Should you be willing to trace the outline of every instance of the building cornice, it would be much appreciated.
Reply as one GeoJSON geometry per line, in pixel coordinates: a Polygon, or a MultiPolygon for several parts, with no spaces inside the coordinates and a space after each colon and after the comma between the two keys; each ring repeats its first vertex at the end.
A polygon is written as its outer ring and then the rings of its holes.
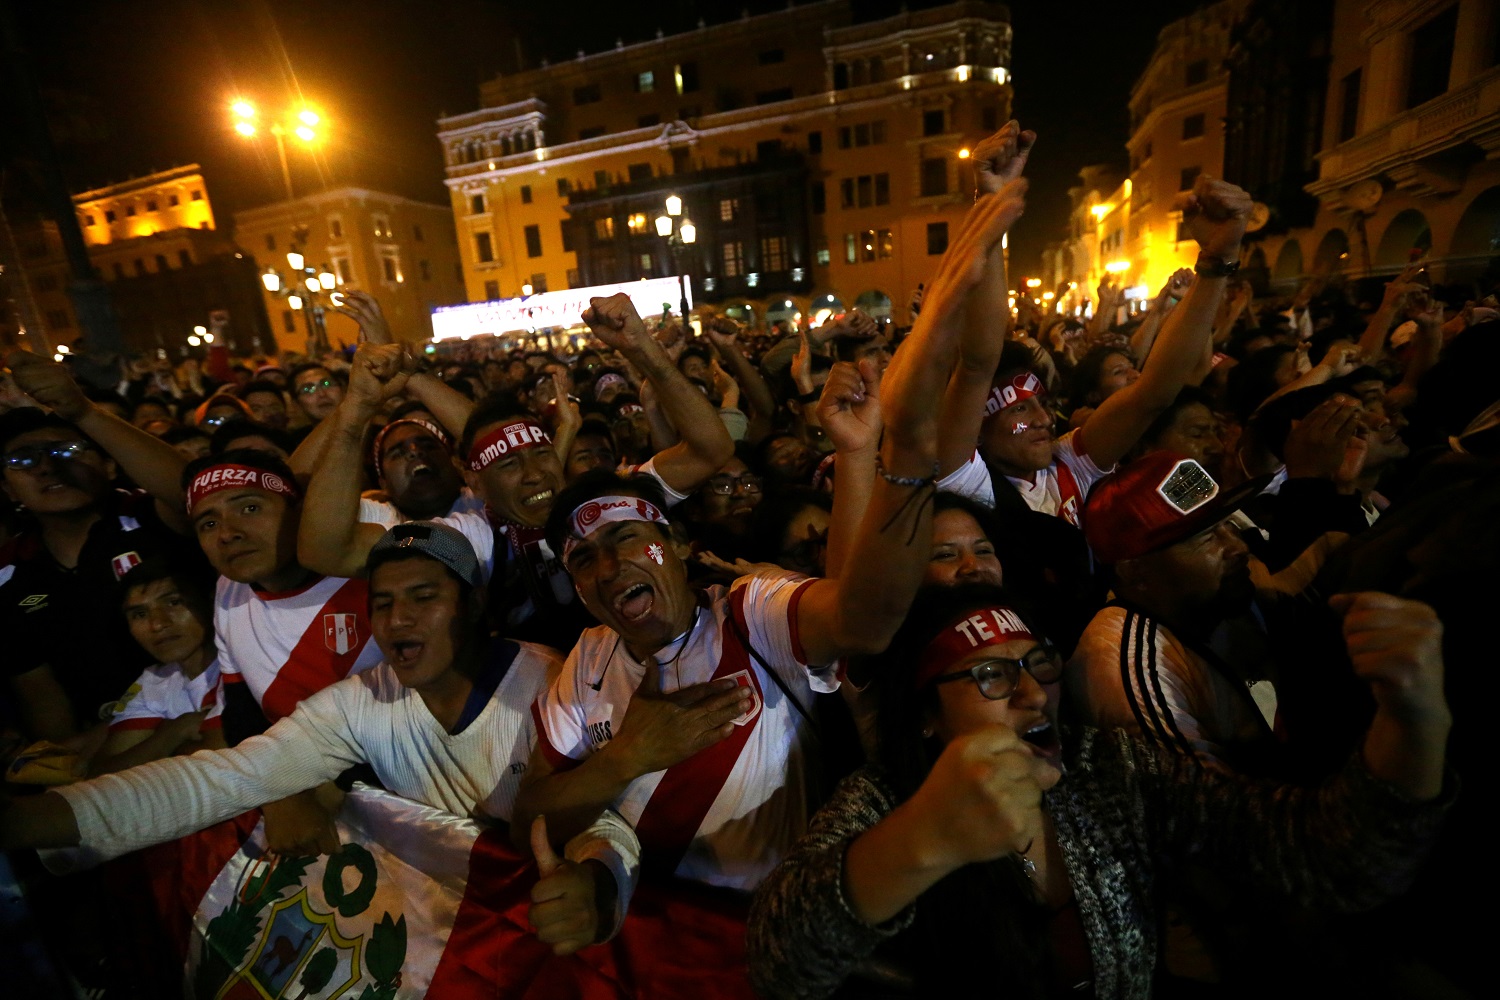
{"type": "Polygon", "coordinates": [[[292,215],[308,208],[319,208],[333,203],[353,200],[364,201],[379,201],[406,207],[413,207],[451,213],[451,206],[425,202],[390,193],[357,187],[342,187],[297,198],[249,208],[233,213],[236,223],[262,221],[285,215],[292,215]]]}
{"type": "Polygon", "coordinates": [[[71,196],[75,205],[81,206],[87,203],[121,197],[139,191],[178,181],[194,178],[202,179],[202,169],[199,164],[193,163],[150,174],[145,176],[75,194],[71,196]]]}

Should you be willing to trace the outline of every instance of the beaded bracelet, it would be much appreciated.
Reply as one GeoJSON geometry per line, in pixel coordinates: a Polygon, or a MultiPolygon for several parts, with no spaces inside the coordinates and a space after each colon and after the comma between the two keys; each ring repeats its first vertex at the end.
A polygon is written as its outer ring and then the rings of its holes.
{"type": "Polygon", "coordinates": [[[886,471],[881,458],[877,452],[876,459],[876,472],[886,481],[894,485],[916,487],[936,486],[939,476],[940,466],[935,460],[932,474],[927,477],[904,477],[892,475],[886,471]]]}

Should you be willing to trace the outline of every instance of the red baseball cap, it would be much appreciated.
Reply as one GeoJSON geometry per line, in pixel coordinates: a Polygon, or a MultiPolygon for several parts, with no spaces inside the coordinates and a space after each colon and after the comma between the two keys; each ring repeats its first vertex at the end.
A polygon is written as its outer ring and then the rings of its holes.
{"type": "Polygon", "coordinates": [[[1097,559],[1112,564],[1164,549],[1216,525],[1264,489],[1272,477],[1262,476],[1225,492],[1197,461],[1175,452],[1163,451],[1149,454],[1096,483],[1086,501],[1083,521],[1086,538],[1097,559]]]}

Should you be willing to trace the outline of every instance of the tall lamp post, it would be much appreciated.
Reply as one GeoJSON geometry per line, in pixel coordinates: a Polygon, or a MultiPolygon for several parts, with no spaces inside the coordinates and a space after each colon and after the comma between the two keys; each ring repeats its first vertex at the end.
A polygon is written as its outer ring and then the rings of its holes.
{"type": "MultiPolygon", "coordinates": [[[[308,146],[320,138],[318,127],[325,124],[321,116],[312,110],[305,107],[294,113],[288,112],[283,120],[272,120],[266,129],[275,139],[287,201],[295,198],[286,151],[285,137],[289,133],[308,146]]],[[[235,120],[234,128],[237,133],[247,139],[253,139],[260,133],[260,127],[257,123],[258,113],[254,105],[242,99],[234,102],[231,107],[235,120]]]]}
{"type": "Polygon", "coordinates": [[[285,300],[290,309],[303,312],[308,332],[308,355],[314,357],[328,351],[330,347],[327,336],[323,300],[325,295],[330,297],[338,283],[336,275],[329,271],[318,272],[316,268],[308,267],[303,254],[293,251],[285,255],[290,274],[285,276],[278,270],[270,268],[260,276],[267,292],[285,300]]]}
{"type": "Polygon", "coordinates": [[[665,199],[665,214],[655,219],[656,233],[667,241],[678,277],[682,323],[687,324],[689,310],[682,262],[682,258],[686,247],[696,242],[696,228],[690,219],[683,216],[683,203],[681,198],[674,194],[665,199]]]}

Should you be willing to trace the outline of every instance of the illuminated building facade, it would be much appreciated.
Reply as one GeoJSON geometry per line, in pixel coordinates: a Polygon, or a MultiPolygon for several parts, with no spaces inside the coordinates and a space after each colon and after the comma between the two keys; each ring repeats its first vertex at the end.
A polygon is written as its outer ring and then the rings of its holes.
{"type": "MultiPolygon", "coordinates": [[[[181,351],[193,326],[207,323],[211,311],[229,311],[231,336],[247,350],[254,338],[265,332],[265,318],[254,290],[253,265],[217,227],[207,186],[196,163],[74,195],[72,200],[91,262],[109,287],[111,301],[126,344],[137,351],[181,351]]],[[[68,287],[71,276],[56,223],[47,219],[12,220],[18,261],[49,344],[73,344],[80,331],[68,287]]]]}
{"type": "MultiPolygon", "coordinates": [[[[285,292],[304,277],[292,275],[286,259],[289,251],[304,255],[306,267],[335,275],[335,289],[363,289],[377,297],[397,339],[418,341],[431,338],[430,314],[435,307],[465,302],[464,285],[450,208],[367,189],[345,187],[235,213],[236,240],[244,253],[254,259],[258,272],[278,271],[285,292]]],[[[269,290],[257,276],[257,282],[277,345],[284,351],[304,352],[308,346],[307,310],[326,305],[327,297],[300,296],[295,310],[288,296],[269,290]]],[[[356,323],[328,309],[323,314],[330,346],[353,345],[359,337],[356,323]]]]}
{"type": "Polygon", "coordinates": [[[971,0],[867,23],[854,23],[848,0],[827,0],[617,48],[495,79],[481,86],[481,109],[439,122],[468,299],[481,302],[533,292],[677,274],[670,248],[654,227],[668,194],[678,194],[698,236],[680,255],[697,300],[723,305],[733,314],[773,319],[841,303],[906,322],[908,299],[918,283],[926,281],[972,200],[973,180],[965,158],[975,142],[1009,118],[1011,35],[1006,7],[971,0]]]}

